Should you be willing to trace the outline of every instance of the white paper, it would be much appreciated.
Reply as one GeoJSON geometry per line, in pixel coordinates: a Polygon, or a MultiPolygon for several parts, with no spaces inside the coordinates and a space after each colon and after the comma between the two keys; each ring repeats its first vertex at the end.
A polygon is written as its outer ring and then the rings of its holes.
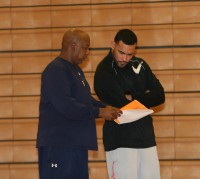
{"type": "Polygon", "coordinates": [[[136,121],[144,117],[153,113],[154,111],[150,109],[130,109],[128,110],[123,110],[122,109],[123,113],[120,117],[117,118],[116,122],[119,124],[129,123],[135,121],[136,121]]]}

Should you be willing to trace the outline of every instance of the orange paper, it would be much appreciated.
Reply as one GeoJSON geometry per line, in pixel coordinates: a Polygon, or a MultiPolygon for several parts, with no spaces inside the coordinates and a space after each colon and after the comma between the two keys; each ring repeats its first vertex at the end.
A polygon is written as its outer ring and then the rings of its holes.
{"type": "Polygon", "coordinates": [[[147,108],[142,104],[138,101],[137,100],[133,100],[133,101],[129,103],[120,109],[122,110],[135,109],[149,109],[147,108]]]}
{"type": "Polygon", "coordinates": [[[142,104],[138,101],[137,100],[133,100],[133,101],[126,105],[121,108],[121,109],[123,112],[123,114],[118,118],[114,120],[116,123],[121,124],[132,122],[140,119],[154,112],[153,110],[147,108],[142,104]]]}

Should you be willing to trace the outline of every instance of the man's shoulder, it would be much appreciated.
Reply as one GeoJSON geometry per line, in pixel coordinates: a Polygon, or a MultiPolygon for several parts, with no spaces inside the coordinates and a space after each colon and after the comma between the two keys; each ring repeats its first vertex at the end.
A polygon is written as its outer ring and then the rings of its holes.
{"type": "Polygon", "coordinates": [[[145,60],[140,57],[136,56],[134,56],[131,60],[132,62],[136,61],[140,62],[144,61],[145,63],[145,60]]]}
{"type": "Polygon", "coordinates": [[[45,74],[48,75],[50,73],[54,73],[55,76],[58,72],[65,71],[66,71],[65,69],[67,65],[67,63],[64,65],[60,59],[58,58],[60,57],[56,57],[56,58],[49,62],[49,64],[47,64],[42,73],[44,76],[45,74]]]}
{"type": "Polygon", "coordinates": [[[140,63],[142,66],[148,67],[149,66],[145,60],[144,59],[137,56],[134,56],[130,61],[132,65],[137,67],[140,63]]]}

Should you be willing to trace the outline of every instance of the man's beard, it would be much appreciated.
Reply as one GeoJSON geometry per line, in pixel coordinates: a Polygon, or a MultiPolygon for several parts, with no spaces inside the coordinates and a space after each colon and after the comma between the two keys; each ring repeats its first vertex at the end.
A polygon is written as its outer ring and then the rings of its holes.
{"type": "Polygon", "coordinates": [[[127,62],[123,61],[116,61],[118,67],[121,68],[125,67],[127,64],[127,62]]]}

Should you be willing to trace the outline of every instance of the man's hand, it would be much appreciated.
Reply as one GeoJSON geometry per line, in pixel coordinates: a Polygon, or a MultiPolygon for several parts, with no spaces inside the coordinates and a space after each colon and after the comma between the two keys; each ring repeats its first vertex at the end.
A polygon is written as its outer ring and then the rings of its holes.
{"type": "Polygon", "coordinates": [[[100,108],[99,111],[99,117],[101,117],[105,119],[106,120],[111,121],[117,119],[120,115],[121,117],[122,111],[119,109],[111,106],[107,106],[104,108],[100,108]]]}

